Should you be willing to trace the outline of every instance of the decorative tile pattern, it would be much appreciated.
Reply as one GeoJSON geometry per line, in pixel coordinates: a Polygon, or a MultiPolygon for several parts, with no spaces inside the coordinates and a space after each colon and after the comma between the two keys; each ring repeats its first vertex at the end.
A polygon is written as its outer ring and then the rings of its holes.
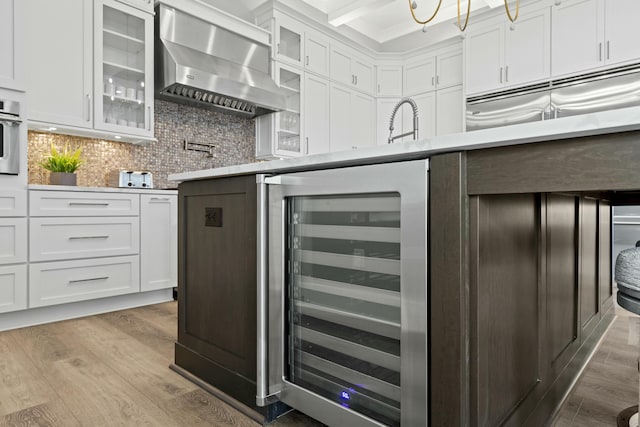
{"type": "Polygon", "coordinates": [[[67,143],[71,149],[82,148],[82,157],[85,163],[77,172],[78,186],[106,186],[109,172],[113,170],[147,170],[153,173],[154,187],[159,188],[174,188],[178,183],[167,180],[169,174],[255,162],[255,121],[156,99],[155,104],[155,135],[159,142],[138,145],[87,138],[30,131],[28,139],[28,171],[30,184],[47,184],[49,173],[37,164],[49,153],[51,142],[61,149],[67,143]],[[191,143],[206,144],[214,144],[212,156],[202,152],[184,150],[184,140],[191,143]]]}

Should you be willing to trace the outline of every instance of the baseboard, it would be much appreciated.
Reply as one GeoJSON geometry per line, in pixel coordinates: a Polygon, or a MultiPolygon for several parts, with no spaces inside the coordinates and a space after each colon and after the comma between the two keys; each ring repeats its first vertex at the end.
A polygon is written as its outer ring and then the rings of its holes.
{"type": "Polygon", "coordinates": [[[71,303],[35,308],[0,314],[0,331],[8,330],[82,317],[154,304],[173,301],[172,288],[145,292],[135,293],[71,303]]]}

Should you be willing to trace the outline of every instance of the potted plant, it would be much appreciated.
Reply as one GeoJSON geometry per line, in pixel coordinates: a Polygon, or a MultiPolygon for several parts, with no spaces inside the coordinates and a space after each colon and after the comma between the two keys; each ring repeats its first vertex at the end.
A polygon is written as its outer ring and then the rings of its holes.
{"type": "Polygon", "coordinates": [[[77,182],[77,178],[74,172],[83,164],[83,160],[80,159],[81,149],[79,148],[73,152],[70,151],[67,143],[62,151],[57,150],[52,142],[50,155],[47,156],[40,164],[44,169],[51,171],[50,176],[49,183],[53,185],[68,185],[75,186],[77,182]]]}

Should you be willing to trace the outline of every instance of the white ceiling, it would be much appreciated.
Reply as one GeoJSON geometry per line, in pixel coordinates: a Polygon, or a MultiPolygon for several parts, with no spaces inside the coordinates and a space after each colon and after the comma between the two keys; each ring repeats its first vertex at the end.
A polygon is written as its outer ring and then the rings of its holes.
{"type": "MultiPolygon", "coordinates": [[[[338,27],[342,25],[349,27],[380,44],[421,30],[422,26],[414,22],[410,13],[408,0],[290,0],[286,3],[304,2],[318,10],[326,16],[328,24],[338,27]]],[[[203,0],[228,12],[247,20],[253,19],[251,11],[268,0],[203,0]]],[[[443,0],[441,8],[435,19],[428,25],[434,25],[446,21],[455,22],[457,14],[457,0],[443,0]]],[[[433,14],[438,0],[415,0],[419,7],[415,11],[417,18],[424,21],[433,14]]],[[[504,5],[503,0],[479,0],[471,3],[473,14],[495,7],[504,5]]],[[[465,14],[467,5],[466,0],[461,0],[461,7],[465,14]]]]}

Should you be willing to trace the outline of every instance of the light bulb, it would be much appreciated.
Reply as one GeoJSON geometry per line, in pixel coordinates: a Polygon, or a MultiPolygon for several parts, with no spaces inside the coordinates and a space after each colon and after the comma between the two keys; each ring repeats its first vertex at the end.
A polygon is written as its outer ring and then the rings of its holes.
{"type": "Polygon", "coordinates": [[[418,5],[417,5],[416,1],[413,1],[411,5],[412,9],[415,9],[413,10],[417,9],[418,5]]]}
{"type": "Polygon", "coordinates": [[[422,32],[425,33],[427,32],[427,28],[426,23],[424,26],[423,24],[422,32]]]}

